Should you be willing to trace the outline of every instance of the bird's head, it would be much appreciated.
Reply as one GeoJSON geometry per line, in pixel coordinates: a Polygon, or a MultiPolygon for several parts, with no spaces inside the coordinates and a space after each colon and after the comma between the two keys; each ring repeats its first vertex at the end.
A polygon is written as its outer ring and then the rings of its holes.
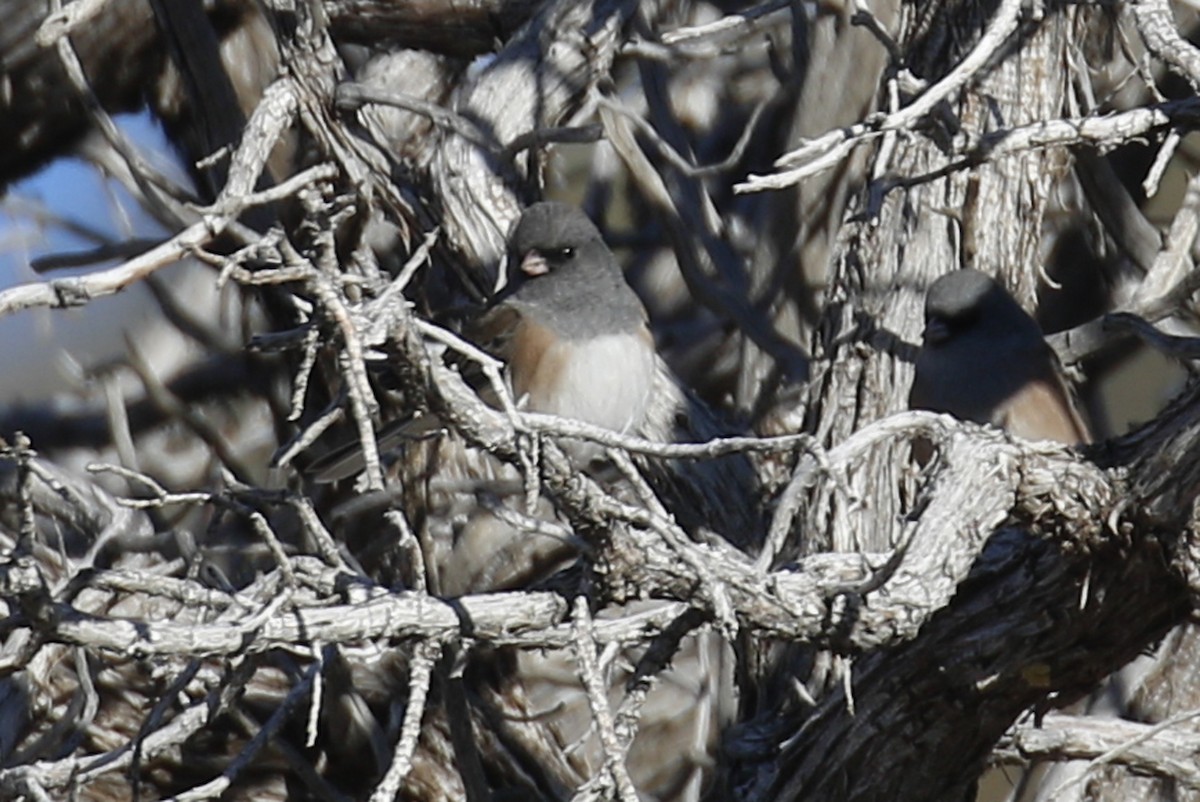
{"type": "Polygon", "coordinates": [[[940,278],[929,288],[925,303],[925,327],[923,335],[925,346],[935,348],[960,338],[964,335],[976,333],[996,338],[1013,337],[1041,338],[1040,332],[1032,319],[1008,292],[987,275],[973,269],[960,269],[940,278]]]}
{"type": "Polygon", "coordinates": [[[509,264],[517,270],[509,276],[520,281],[535,279],[552,274],[570,273],[599,265],[607,266],[611,258],[599,231],[589,218],[577,208],[558,202],[547,201],[534,204],[525,211],[516,225],[510,238],[509,264]]]}

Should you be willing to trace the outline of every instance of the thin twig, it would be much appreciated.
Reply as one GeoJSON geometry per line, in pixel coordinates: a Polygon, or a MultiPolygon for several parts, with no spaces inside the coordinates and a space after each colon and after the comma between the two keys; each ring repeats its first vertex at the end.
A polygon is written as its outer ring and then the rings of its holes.
{"type": "Polygon", "coordinates": [[[1023,0],[1003,0],[980,40],[968,55],[942,79],[928,89],[909,105],[893,113],[878,115],[867,121],[828,132],[778,159],[775,164],[783,171],[771,175],[753,176],[734,187],[738,193],[786,188],[838,164],[855,148],[889,131],[912,129],[941,103],[949,99],[969,83],[1005,44],[1018,27],[1023,0]]]}
{"type": "Polygon", "coordinates": [[[575,638],[574,647],[578,672],[586,690],[589,705],[598,733],[606,769],[622,802],[637,802],[638,796],[625,764],[623,744],[616,734],[612,712],[607,699],[607,683],[601,675],[598,663],[591,616],[586,598],[579,596],[574,602],[572,615],[575,638]]]}
{"type": "Polygon", "coordinates": [[[404,779],[412,769],[413,757],[418,741],[433,669],[442,654],[442,645],[434,641],[423,641],[416,647],[410,660],[409,679],[409,690],[400,737],[397,742],[388,770],[370,797],[371,802],[387,802],[395,798],[404,779]]]}

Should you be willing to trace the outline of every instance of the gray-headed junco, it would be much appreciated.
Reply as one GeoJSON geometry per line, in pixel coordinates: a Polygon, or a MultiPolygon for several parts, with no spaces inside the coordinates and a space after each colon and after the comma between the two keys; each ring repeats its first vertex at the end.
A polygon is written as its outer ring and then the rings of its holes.
{"type": "Polygon", "coordinates": [[[973,269],[961,269],[941,277],[931,285],[926,296],[924,341],[915,365],[915,375],[909,398],[910,408],[949,413],[963,420],[1000,426],[1018,437],[1030,440],[1051,440],[1074,445],[1090,440],[1089,430],[1077,411],[1053,350],[1047,345],[1036,322],[1009,293],[989,277],[973,269]]]}

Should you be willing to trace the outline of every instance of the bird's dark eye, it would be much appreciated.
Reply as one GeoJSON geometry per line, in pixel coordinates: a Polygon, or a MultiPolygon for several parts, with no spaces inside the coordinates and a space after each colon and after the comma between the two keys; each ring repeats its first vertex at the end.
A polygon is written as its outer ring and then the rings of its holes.
{"type": "Polygon", "coordinates": [[[570,247],[564,247],[559,250],[559,257],[563,259],[569,259],[573,257],[574,253],[574,248],[570,247]]]}

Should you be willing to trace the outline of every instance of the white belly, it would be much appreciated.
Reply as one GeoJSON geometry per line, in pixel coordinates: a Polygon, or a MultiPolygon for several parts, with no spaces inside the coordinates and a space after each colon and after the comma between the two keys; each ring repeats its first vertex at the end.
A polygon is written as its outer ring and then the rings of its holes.
{"type": "Polygon", "coordinates": [[[585,342],[558,342],[542,357],[540,369],[553,374],[553,381],[545,374],[531,384],[525,403],[528,409],[575,419],[623,433],[634,431],[644,419],[653,390],[656,367],[654,352],[638,334],[602,336],[585,342]]]}

